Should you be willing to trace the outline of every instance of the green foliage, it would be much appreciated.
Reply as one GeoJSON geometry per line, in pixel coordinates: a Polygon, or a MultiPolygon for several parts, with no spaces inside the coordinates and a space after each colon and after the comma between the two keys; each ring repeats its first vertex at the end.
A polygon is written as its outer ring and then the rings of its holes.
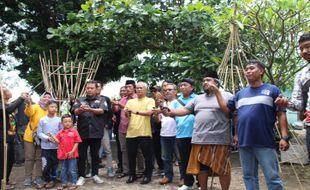
{"type": "Polygon", "coordinates": [[[69,18],[76,21],[74,24],[61,26],[56,30],[50,30],[50,37],[56,38],[64,42],[75,51],[85,50],[86,55],[93,54],[99,54],[103,56],[104,64],[100,66],[100,71],[104,73],[99,76],[105,78],[105,67],[111,66],[113,70],[113,74],[119,74],[135,77],[139,80],[143,80],[151,82],[169,78],[178,81],[184,76],[189,76],[199,80],[204,69],[210,67],[217,68],[223,51],[225,47],[223,41],[212,35],[213,30],[212,27],[213,21],[211,16],[215,9],[206,4],[200,2],[183,6],[165,6],[165,10],[155,4],[144,4],[140,1],[124,0],[114,0],[109,2],[103,1],[97,3],[95,7],[89,6],[89,1],[82,5],[82,10],[75,15],[71,14],[69,18]]]}
{"type": "MultiPolygon", "coordinates": [[[[64,49],[67,47],[53,39],[47,39],[46,36],[48,33],[47,28],[57,28],[60,24],[69,23],[65,16],[71,12],[76,12],[80,9],[80,5],[83,1],[82,0],[68,1],[44,0],[5,0],[0,2],[0,26],[6,34],[12,34],[11,39],[5,39],[6,44],[5,47],[7,49],[8,53],[12,55],[22,63],[21,65],[17,67],[21,72],[21,77],[27,79],[31,85],[37,85],[42,79],[40,66],[38,56],[44,51],[48,51],[51,49],[64,49]]],[[[0,41],[4,38],[0,37],[0,41]]]]}
{"type": "MultiPolygon", "coordinates": [[[[294,76],[305,64],[298,54],[298,39],[301,33],[306,31],[310,31],[310,3],[303,1],[288,0],[262,1],[246,0],[248,1],[237,1],[237,13],[235,21],[240,30],[242,44],[246,51],[249,59],[257,58],[265,63],[267,67],[267,76],[266,81],[275,84],[283,89],[292,88],[294,76]]],[[[215,30],[218,36],[222,36],[223,32],[228,31],[225,29],[233,19],[233,6],[227,6],[227,8],[219,12],[213,17],[216,21],[215,30]]]]}
{"type": "Polygon", "coordinates": [[[40,68],[38,62],[38,54],[49,49],[63,48],[68,47],[72,53],[79,52],[85,60],[90,60],[92,55],[99,55],[103,57],[96,78],[105,82],[110,80],[117,79],[123,75],[135,77],[139,80],[144,80],[150,82],[165,79],[172,79],[176,81],[185,76],[200,80],[201,74],[208,67],[216,69],[220,62],[227,44],[230,23],[234,22],[240,29],[242,44],[249,59],[258,58],[267,64],[267,80],[283,88],[289,88],[292,83],[293,76],[302,66],[297,50],[297,41],[301,31],[309,31],[309,5],[306,1],[286,0],[265,1],[243,0],[237,1],[237,11],[235,15],[234,5],[231,1],[211,0],[197,1],[187,4],[182,1],[138,0],[120,0],[82,1],[68,1],[64,2],[54,1],[12,1],[0,2],[0,21],[2,26],[6,25],[8,32],[15,33],[17,38],[9,44],[9,50],[24,63],[19,68],[22,72],[22,76],[27,78],[34,85],[40,76],[40,68]]]}

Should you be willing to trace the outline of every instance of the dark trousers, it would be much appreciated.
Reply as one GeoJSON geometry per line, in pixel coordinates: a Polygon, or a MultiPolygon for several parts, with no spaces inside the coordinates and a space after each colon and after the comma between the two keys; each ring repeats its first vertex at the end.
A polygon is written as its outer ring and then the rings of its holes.
{"type": "Polygon", "coordinates": [[[16,133],[15,140],[15,162],[18,164],[24,163],[25,158],[24,157],[24,145],[23,138],[24,134],[22,134],[16,133]]]}
{"type": "Polygon", "coordinates": [[[308,152],[308,157],[310,161],[310,126],[306,126],[306,144],[308,152]]]}
{"type": "Polygon", "coordinates": [[[122,171],[122,154],[120,144],[118,133],[115,133],[115,138],[117,146],[117,151],[118,165],[117,163],[118,169],[119,167],[122,171]]]}
{"type": "Polygon", "coordinates": [[[184,181],[184,185],[191,186],[194,184],[194,179],[193,175],[190,175],[186,174],[186,171],[190,155],[191,149],[191,138],[177,138],[177,145],[180,155],[180,162],[181,160],[180,167],[181,165],[180,169],[181,177],[183,176],[184,181]]]}
{"type": "Polygon", "coordinates": [[[136,161],[138,146],[140,145],[144,159],[145,163],[145,167],[144,176],[149,177],[153,176],[152,175],[153,164],[152,159],[152,142],[151,137],[138,137],[134,138],[126,138],[126,142],[128,154],[129,166],[129,175],[135,176],[136,174],[136,161]]]}
{"type": "MultiPolygon", "coordinates": [[[[14,162],[14,146],[13,142],[9,142],[8,144],[7,142],[7,178],[6,180],[8,183],[10,175],[14,162]]],[[[4,150],[3,141],[0,141],[0,186],[1,184],[1,180],[3,179],[4,173],[3,175],[4,167],[4,150]]]]}
{"type": "Polygon", "coordinates": [[[87,157],[87,151],[88,147],[90,147],[91,163],[91,172],[92,176],[97,175],[98,175],[99,164],[100,162],[99,155],[99,151],[101,144],[101,139],[99,138],[97,139],[82,139],[82,141],[83,142],[79,143],[78,150],[79,154],[78,165],[78,172],[79,176],[85,177],[85,169],[87,157]]]}
{"type": "Polygon", "coordinates": [[[160,131],[155,131],[152,135],[153,151],[154,158],[156,159],[156,162],[158,166],[158,170],[159,169],[163,170],[164,169],[163,162],[161,155],[161,148],[160,135],[160,131]]]}
{"type": "Polygon", "coordinates": [[[52,181],[56,179],[56,173],[58,164],[57,153],[57,149],[53,149],[49,150],[45,149],[42,149],[41,155],[42,159],[42,171],[43,177],[46,182],[52,181]]]}

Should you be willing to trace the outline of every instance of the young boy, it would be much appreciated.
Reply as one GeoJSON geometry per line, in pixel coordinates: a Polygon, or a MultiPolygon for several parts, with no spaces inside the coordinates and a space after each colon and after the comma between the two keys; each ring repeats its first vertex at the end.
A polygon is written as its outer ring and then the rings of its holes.
{"type": "Polygon", "coordinates": [[[55,142],[59,144],[59,148],[57,154],[57,156],[60,161],[62,166],[61,169],[61,181],[62,185],[57,189],[61,190],[68,187],[70,189],[75,189],[77,188],[76,184],[77,180],[77,162],[76,158],[78,158],[78,145],[81,141],[80,135],[79,134],[76,129],[73,128],[73,124],[72,117],[68,114],[66,114],[61,117],[61,121],[63,128],[57,135],[56,137],[52,135],[52,137],[55,141],[55,142]],[[71,180],[71,184],[68,184],[68,176],[66,175],[69,175],[71,180]]]}
{"type": "Polygon", "coordinates": [[[42,154],[41,153],[42,161],[42,168],[43,178],[45,182],[42,185],[38,186],[39,189],[44,187],[47,189],[53,188],[54,186],[54,182],[56,178],[56,173],[58,162],[57,157],[57,153],[58,145],[57,145],[52,137],[52,135],[56,135],[61,129],[60,120],[60,118],[56,116],[58,109],[57,102],[53,101],[51,101],[47,104],[47,108],[48,114],[40,120],[38,129],[37,134],[38,132],[38,136],[41,140],[41,144],[42,154]]]}

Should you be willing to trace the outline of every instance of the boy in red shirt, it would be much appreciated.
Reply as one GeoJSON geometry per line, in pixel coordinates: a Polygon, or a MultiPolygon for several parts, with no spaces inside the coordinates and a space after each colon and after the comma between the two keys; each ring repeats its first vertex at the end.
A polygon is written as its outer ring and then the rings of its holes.
{"type": "Polygon", "coordinates": [[[63,129],[58,133],[56,137],[55,136],[53,137],[56,143],[60,144],[59,145],[57,156],[61,163],[61,178],[62,186],[58,188],[60,190],[69,187],[69,189],[75,189],[77,188],[76,184],[77,180],[77,162],[76,158],[78,158],[78,145],[81,141],[80,135],[79,134],[76,129],[73,128],[73,122],[71,116],[68,114],[66,114],[61,117],[61,121],[63,126],[63,129]],[[68,183],[68,176],[66,175],[70,175],[71,183],[70,181],[71,184],[68,183]]]}

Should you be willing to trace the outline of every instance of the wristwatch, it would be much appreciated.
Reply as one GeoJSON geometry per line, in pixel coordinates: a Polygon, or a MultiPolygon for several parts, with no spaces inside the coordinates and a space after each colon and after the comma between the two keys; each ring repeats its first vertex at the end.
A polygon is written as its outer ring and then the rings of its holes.
{"type": "Polygon", "coordinates": [[[289,136],[282,136],[281,139],[287,142],[289,142],[290,138],[289,136]]]}

